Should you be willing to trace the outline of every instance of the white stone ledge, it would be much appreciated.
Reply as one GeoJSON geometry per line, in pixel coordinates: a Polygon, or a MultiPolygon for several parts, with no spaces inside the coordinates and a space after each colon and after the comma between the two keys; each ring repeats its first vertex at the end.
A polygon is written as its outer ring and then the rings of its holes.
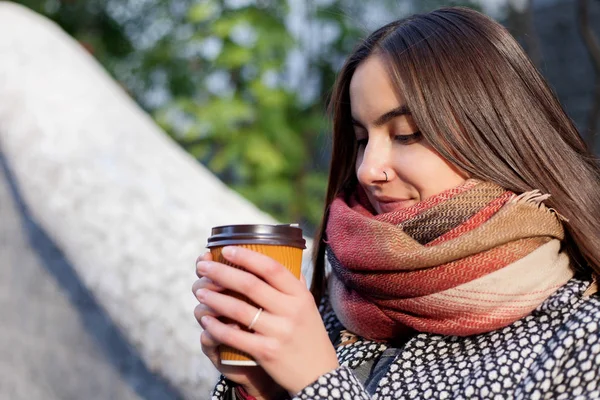
{"type": "MultiPolygon", "coordinates": [[[[202,253],[212,226],[233,223],[274,223],[273,219],[229,189],[171,140],[124,92],[83,48],[52,22],[14,3],[0,1],[0,147],[17,179],[20,190],[34,217],[66,254],[82,280],[133,344],[151,369],[163,375],[188,398],[205,399],[218,374],[201,352],[199,341],[200,330],[193,317],[193,309],[197,303],[191,292],[195,258],[202,253]]],[[[305,259],[305,269],[311,268],[305,259]]]]}

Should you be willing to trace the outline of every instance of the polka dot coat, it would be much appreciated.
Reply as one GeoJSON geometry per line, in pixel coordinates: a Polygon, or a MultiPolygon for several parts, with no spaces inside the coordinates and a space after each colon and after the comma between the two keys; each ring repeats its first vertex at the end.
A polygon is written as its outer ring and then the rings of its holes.
{"type": "MultiPolygon", "coordinates": [[[[355,336],[344,330],[331,308],[327,296],[323,299],[320,309],[325,325],[336,348],[340,367],[322,376],[294,396],[292,400],[367,399],[378,400],[407,399],[600,399],[600,297],[583,295],[591,282],[584,280],[572,279],[529,315],[502,329],[482,334],[465,337],[418,333],[401,344],[375,342],[355,336]]],[[[228,380],[221,377],[212,394],[212,400],[236,399],[228,380]]]]}

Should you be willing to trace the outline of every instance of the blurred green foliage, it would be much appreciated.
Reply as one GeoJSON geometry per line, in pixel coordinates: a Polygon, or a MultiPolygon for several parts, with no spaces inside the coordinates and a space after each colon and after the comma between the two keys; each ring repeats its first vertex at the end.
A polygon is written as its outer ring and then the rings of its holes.
{"type": "Polygon", "coordinates": [[[49,17],[79,41],[106,67],[109,72],[176,141],[226,183],[261,208],[284,222],[300,222],[307,229],[313,229],[321,217],[330,149],[328,120],[325,114],[327,99],[338,69],[359,38],[377,26],[410,12],[426,11],[439,6],[460,4],[476,7],[472,1],[454,1],[384,0],[365,2],[358,0],[308,0],[304,1],[250,0],[21,0],[19,2],[49,17]]]}

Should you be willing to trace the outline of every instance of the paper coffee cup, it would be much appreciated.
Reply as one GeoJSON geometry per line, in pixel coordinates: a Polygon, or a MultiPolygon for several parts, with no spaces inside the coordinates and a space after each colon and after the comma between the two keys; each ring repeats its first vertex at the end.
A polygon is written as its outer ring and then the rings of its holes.
{"type": "MultiPolygon", "coordinates": [[[[211,252],[214,261],[229,265],[243,270],[243,268],[233,264],[223,258],[221,251],[224,246],[233,245],[250,249],[268,256],[283,265],[299,279],[301,274],[302,253],[305,248],[305,241],[302,236],[302,231],[296,224],[290,225],[233,225],[214,227],[208,241],[207,247],[211,252]]],[[[258,365],[252,357],[246,353],[225,345],[221,345],[219,350],[222,365],[253,366],[258,365]]],[[[254,305],[248,298],[241,294],[226,290],[224,293],[242,300],[254,305]]],[[[220,318],[224,323],[233,322],[224,318],[220,318]]],[[[248,331],[247,326],[240,326],[243,330],[248,331]]]]}

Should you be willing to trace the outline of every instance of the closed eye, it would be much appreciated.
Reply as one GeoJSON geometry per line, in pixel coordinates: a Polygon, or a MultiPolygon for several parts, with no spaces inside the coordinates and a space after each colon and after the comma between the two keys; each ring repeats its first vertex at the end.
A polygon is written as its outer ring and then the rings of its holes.
{"type": "Polygon", "coordinates": [[[417,131],[412,134],[408,135],[395,135],[394,140],[402,144],[410,144],[415,143],[422,139],[422,135],[421,131],[417,131]]]}

